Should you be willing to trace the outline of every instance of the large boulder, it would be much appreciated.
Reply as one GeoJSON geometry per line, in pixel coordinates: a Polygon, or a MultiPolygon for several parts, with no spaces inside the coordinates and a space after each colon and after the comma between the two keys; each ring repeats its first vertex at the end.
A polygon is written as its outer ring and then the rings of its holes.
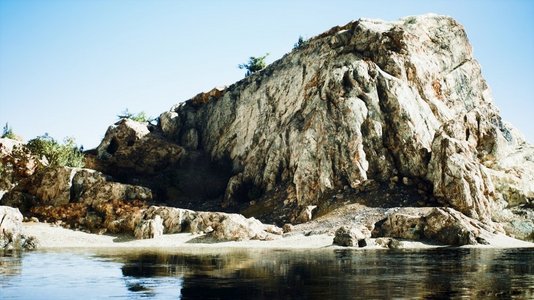
{"type": "Polygon", "coordinates": [[[41,173],[38,180],[32,182],[35,188],[34,196],[39,199],[41,204],[45,205],[60,206],[69,203],[71,199],[71,195],[70,191],[72,186],[72,181],[77,170],[69,167],[55,167],[44,169],[41,173]]]}
{"type": "Polygon", "coordinates": [[[150,189],[144,187],[120,183],[112,181],[110,177],[94,170],[66,167],[48,167],[39,170],[25,181],[21,181],[13,191],[29,194],[37,199],[38,204],[43,205],[59,206],[73,202],[82,202],[90,205],[109,201],[115,199],[132,200],[134,199],[149,200],[153,197],[150,189]]]}
{"type": "Polygon", "coordinates": [[[245,218],[244,216],[237,214],[225,214],[218,223],[212,224],[213,231],[209,233],[209,236],[219,241],[238,241],[254,239],[261,240],[267,239],[268,233],[264,224],[254,218],[245,218]]]}
{"type": "Polygon", "coordinates": [[[453,246],[486,244],[486,238],[491,237],[494,232],[490,226],[486,225],[479,221],[468,217],[461,213],[451,208],[403,208],[398,209],[394,209],[388,214],[387,218],[377,223],[372,236],[379,237],[390,237],[414,240],[426,240],[453,246]]]}
{"type": "Polygon", "coordinates": [[[113,169],[120,170],[119,176],[132,176],[136,174],[140,174],[145,175],[159,172],[178,163],[184,151],[183,148],[173,143],[169,142],[160,136],[151,132],[148,123],[139,122],[128,119],[123,119],[114,125],[109,127],[104,138],[96,149],[98,157],[107,163],[107,171],[113,173],[113,169]]]}
{"type": "Polygon", "coordinates": [[[8,249],[35,249],[38,244],[34,237],[28,237],[23,234],[22,229],[22,225],[23,217],[19,210],[15,208],[4,206],[0,206],[0,250],[8,249]]]}
{"type": "Polygon", "coordinates": [[[367,228],[363,227],[358,228],[356,227],[349,227],[343,226],[336,230],[333,242],[334,245],[353,247],[364,247],[368,245],[370,240],[369,240],[371,236],[371,232],[367,228]]]}

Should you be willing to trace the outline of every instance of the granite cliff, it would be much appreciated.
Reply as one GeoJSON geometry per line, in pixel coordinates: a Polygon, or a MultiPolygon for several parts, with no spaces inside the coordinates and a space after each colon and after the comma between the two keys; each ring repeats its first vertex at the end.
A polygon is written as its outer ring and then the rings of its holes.
{"type": "Polygon", "coordinates": [[[37,212],[45,204],[54,206],[87,203],[95,208],[99,202],[140,200],[138,221],[146,217],[146,206],[154,203],[196,210],[238,212],[267,222],[295,224],[315,220],[304,227],[312,231],[334,231],[340,223],[317,220],[351,220],[354,226],[363,226],[364,236],[385,236],[413,239],[429,239],[451,244],[483,243],[485,234],[503,232],[527,240],[534,239],[534,147],[526,142],[514,128],[501,119],[462,26],[449,16],[425,15],[391,22],[363,19],[339,26],[311,39],[266,68],[228,87],[215,88],[176,105],[160,115],[156,125],[123,120],[109,128],[101,144],[87,157],[87,166],[92,169],[45,170],[23,180],[27,184],[16,184],[2,197],[2,203],[37,212]],[[48,191],[57,176],[65,182],[60,193],[48,191]]]}

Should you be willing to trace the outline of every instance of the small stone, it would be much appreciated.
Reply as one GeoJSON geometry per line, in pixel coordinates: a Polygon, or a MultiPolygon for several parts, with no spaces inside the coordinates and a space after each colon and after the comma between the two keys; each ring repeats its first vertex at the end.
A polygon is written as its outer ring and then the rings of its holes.
{"type": "Polygon", "coordinates": [[[284,224],[282,228],[284,233],[286,233],[290,232],[294,230],[294,226],[292,224],[288,223],[284,224]]]}
{"type": "Polygon", "coordinates": [[[35,223],[39,223],[39,219],[36,217],[32,217],[31,216],[30,221],[35,223]]]}
{"type": "Polygon", "coordinates": [[[23,236],[22,239],[23,240],[22,245],[22,249],[29,250],[34,250],[38,248],[39,244],[39,242],[36,237],[32,236],[26,237],[28,236],[23,236]]]}
{"type": "Polygon", "coordinates": [[[264,231],[273,234],[278,235],[282,235],[284,233],[283,229],[274,225],[265,225],[264,231]]]}
{"type": "Polygon", "coordinates": [[[382,247],[392,249],[397,249],[402,248],[402,243],[396,239],[388,237],[381,237],[383,238],[378,238],[375,240],[375,244],[382,247]]]}
{"type": "Polygon", "coordinates": [[[313,211],[318,207],[315,205],[311,205],[307,206],[303,209],[302,210],[297,218],[297,222],[302,223],[308,222],[308,221],[312,220],[313,215],[313,211]]]}

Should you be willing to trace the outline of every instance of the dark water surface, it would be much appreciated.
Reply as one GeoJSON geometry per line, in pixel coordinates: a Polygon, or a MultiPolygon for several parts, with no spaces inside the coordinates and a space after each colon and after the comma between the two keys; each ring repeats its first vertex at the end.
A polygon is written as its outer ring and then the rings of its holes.
{"type": "Polygon", "coordinates": [[[225,250],[218,253],[213,250],[179,252],[140,250],[88,250],[40,251],[20,253],[0,253],[0,299],[100,299],[104,298],[127,299],[155,298],[160,299],[449,299],[534,299],[534,249],[457,249],[442,248],[429,250],[335,250],[291,251],[225,250]]]}

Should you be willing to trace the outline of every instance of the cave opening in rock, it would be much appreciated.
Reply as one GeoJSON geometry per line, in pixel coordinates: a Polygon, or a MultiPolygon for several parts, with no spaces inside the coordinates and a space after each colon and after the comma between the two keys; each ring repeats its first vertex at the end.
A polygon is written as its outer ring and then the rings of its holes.
{"type": "Polygon", "coordinates": [[[117,142],[116,138],[113,138],[110,142],[107,148],[106,147],[106,152],[107,152],[112,155],[115,154],[118,149],[119,145],[118,140],[117,142]]]}
{"type": "Polygon", "coordinates": [[[263,194],[263,190],[255,184],[250,180],[244,182],[239,186],[234,194],[234,200],[238,203],[245,203],[259,199],[263,194]]]}

